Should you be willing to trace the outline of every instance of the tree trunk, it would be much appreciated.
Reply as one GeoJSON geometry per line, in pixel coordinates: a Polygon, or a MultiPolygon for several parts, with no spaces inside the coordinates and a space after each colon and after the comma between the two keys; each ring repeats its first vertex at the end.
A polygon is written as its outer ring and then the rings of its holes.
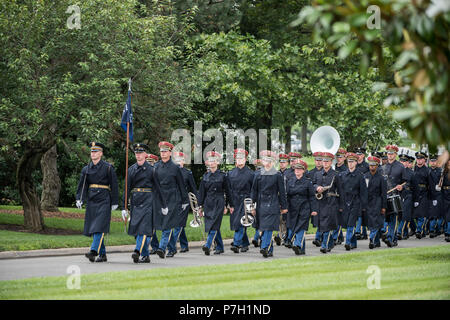
{"type": "Polygon", "coordinates": [[[292,127],[290,126],[286,126],[285,130],[286,134],[286,144],[285,153],[288,153],[292,151],[291,148],[291,135],[292,127]]]}
{"type": "Polygon", "coordinates": [[[32,174],[40,163],[44,151],[28,147],[25,146],[24,153],[20,159],[18,164],[16,173],[19,192],[21,198],[24,211],[24,220],[25,228],[34,231],[41,231],[44,227],[44,223],[40,205],[40,201],[32,178],[32,174]]]}
{"type": "Polygon", "coordinates": [[[303,123],[305,124],[302,124],[301,138],[302,150],[302,154],[304,155],[308,154],[307,141],[307,123],[303,123]]]}
{"type": "Polygon", "coordinates": [[[58,174],[57,165],[57,153],[56,144],[46,152],[43,156],[40,162],[43,175],[42,186],[43,188],[41,198],[41,206],[42,210],[56,212],[60,211],[58,209],[59,199],[61,187],[61,182],[58,174]]]}

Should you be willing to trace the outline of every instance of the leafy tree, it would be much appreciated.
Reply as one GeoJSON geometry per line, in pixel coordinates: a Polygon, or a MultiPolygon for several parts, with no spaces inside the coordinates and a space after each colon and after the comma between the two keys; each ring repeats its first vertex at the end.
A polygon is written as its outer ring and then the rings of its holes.
{"type": "MultiPolygon", "coordinates": [[[[32,175],[39,166],[42,155],[60,140],[77,141],[79,145],[91,140],[107,141],[113,137],[112,132],[117,129],[126,95],[128,78],[132,76],[137,88],[160,89],[167,85],[168,77],[157,78],[162,82],[148,82],[151,76],[169,75],[176,71],[174,60],[177,54],[174,44],[168,35],[179,35],[173,18],[147,14],[145,7],[132,0],[120,1],[87,0],[78,3],[81,10],[80,28],[69,28],[71,15],[66,12],[71,5],[78,4],[71,1],[0,1],[0,22],[0,72],[1,113],[0,134],[4,138],[2,148],[3,153],[18,153],[16,179],[25,214],[25,227],[34,230],[42,230],[43,222],[39,201],[32,175]]],[[[170,110],[173,105],[165,105],[170,110]]]]}
{"type": "Polygon", "coordinates": [[[394,76],[393,81],[375,86],[376,90],[389,88],[390,95],[383,101],[387,105],[401,105],[402,107],[394,113],[395,118],[402,122],[418,143],[426,143],[434,150],[438,144],[445,144],[448,150],[450,146],[449,111],[449,64],[450,50],[448,45],[450,32],[450,9],[446,1],[387,1],[351,0],[347,1],[319,0],[312,1],[312,5],[302,9],[294,25],[305,23],[313,27],[313,39],[326,41],[329,46],[338,50],[340,58],[345,59],[353,52],[361,52],[360,69],[365,73],[372,61],[382,70],[389,70],[394,76]],[[390,69],[385,61],[391,54],[395,62],[390,69]],[[375,19],[379,19],[378,27],[375,19]]]}

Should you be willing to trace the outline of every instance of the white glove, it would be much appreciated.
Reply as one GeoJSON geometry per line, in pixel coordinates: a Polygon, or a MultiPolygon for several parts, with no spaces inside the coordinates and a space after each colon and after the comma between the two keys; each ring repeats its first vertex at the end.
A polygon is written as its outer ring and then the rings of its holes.
{"type": "Polygon", "coordinates": [[[186,204],[182,204],[182,210],[185,210],[186,208],[189,204],[187,202],[186,204]]]}
{"type": "Polygon", "coordinates": [[[125,222],[129,216],[128,212],[127,210],[123,210],[121,211],[122,215],[122,218],[125,222]]]}
{"type": "Polygon", "coordinates": [[[118,205],[112,205],[111,208],[112,211],[116,210],[118,207],[118,205]]]}
{"type": "Polygon", "coordinates": [[[161,210],[163,215],[167,215],[168,213],[168,208],[166,207],[167,208],[162,208],[161,210]]]}
{"type": "Polygon", "coordinates": [[[433,206],[437,206],[437,200],[433,200],[432,202],[433,206]]]}
{"type": "Polygon", "coordinates": [[[76,200],[76,205],[78,209],[81,209],[82,207],[83,202],[80,200],[76,200]]]}
{"type": "Polygon", "coordinates": [[[414,202],[414,207],[418,207],[419,206],[419,202],[414,202]]]}

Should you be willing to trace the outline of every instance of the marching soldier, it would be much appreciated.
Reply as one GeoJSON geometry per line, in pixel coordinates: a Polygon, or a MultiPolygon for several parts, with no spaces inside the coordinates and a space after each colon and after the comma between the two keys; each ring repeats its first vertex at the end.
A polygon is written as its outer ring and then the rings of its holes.
{"type": "Polygon", "coordinates": [[[403,187],[400,193],[402,201],[402,217],[397,230],[397,236],[398,240],[408,239],[408,229],[410,225],[412,218],[412,214],[413,202],[412,202],[413,178],[414,172],[410,169],[409,164],[410,157],[406,154],[402,154],[399,158],[401,163],[405,168],[405,177],[406,183],[403,187]]]}
{"type": "Polygon", "coordinates": [[[153,223],[153,206],[154,197],[158,197],[163,205],[163,214],[167,214],[167,206],[161,196],[161,192],[158,180],[154,172],[154,168],[146,161],[146,152],[148,149],[147,145],[140,143],[132,145],[134,150],[137,162],[128,169],[127,188],[128,192],[126,198],[123,196],[123,203],[122,218],[125,220],[128,216],[128,212],[124,208],[130,199],[130,212],[131,218],[129,222],[128,234],[136,237],[136,247],[132,255],[132,259],[134,263],[150,263],[149,252],[148,248],[149,240],[153,233],[154,228],[153,223]]]}
{"type": "MultiPolygon", "coordinates": [[[[313,181],[314,179],[315,174],[323,169],[322,156],[322,152],[314,152],[313,155],[315,163],[315,168],[314,168],[308,172],[306,176],[311,180],[313,181]]],[[[323,234],[319,231],[318,224],[318,215],[312,215],[311,218],[311,222],[313,226],[317,228],[315,235],[315,238],[312,243],[318,247],[320,247],[322,242],[323,236],[323,234]]]]}
{"type": "Polygon", "coordinates": [[[256,211],[255,209],[256,220],[255,224],[258,230],[262,231],[260,252],[265,258],[273,256],[273,238],[272,240],[273,231],[279,230],[280,220],[280,210],[282,215],[287,213],[287,204],[286,193],[283,179],[280,173],[273,167],[277,157],[277,153],[267,150],[259,152],[262,158],[263,167],[258,175],[256,173],[252,187],[252,199],[256,204],[256,211]]]}
{"type": "MultiPolygon", "coordinates": [[[[393,193],[400,192],[404,189],[402,184],[407,181],[406,170],[401,163],[396,160],[397,155],[399,148],[395,145],[389,145],[385,147],[388,156],[388,160],[387,164],[382,167],[383,175],[387,181],[387,188],[391,191],[394,187],[393,193]]],[[[386,229],[385,242],[389,247],[396,246],[397,244],[396,232],[398,220],[398,212],[386,212],[386,229]]]]}
{"type": "MultiPolygon", "coordinates": [[[[282,171],[282,167],[287,167],[285,160],[286,159],[285,154],[279,154],[283,157],[280,159],[280,173],[282,174],[284,182],[286,189],[286,184],[287,180],[295,176],[293,166],[302,156],[300,153],[294,152],[289,152],[288,156],[290,167],[282,171]]],[[[281,245],[281,241],[283,241],[283,244],[289,248],[291,248],[291,244],[289,240],[291,236],[288,229],[285,235],[280,234],[280,230],[279,230],[277,234],[274,238],[277,245],[281,245]]],[[[280,229],[284,229],[287,229],[286,224],[287,214],[280,215],[280,229]]]]}
{"type": "MultiPolygon", "coordinates": [[[[174,146],[170,143],[162,140],[158,145],[160,152],[161,160],[155,164],[155,170],[160,182],[162,197],[169,208],[166,215],[160,215],[158,210],[156,210],[157,215],[155,221],[157,231],[158,230],[162,230],[161,241],[160,239],[159,247],[156,252],[161,259],[165,258],[166,248],[173,234],[173,228],[178,227],[181,223],[183,217],[181,213],[189,204],[188,194],[185,187],[181,170],[172,160],[172,150],[174,146]]],[[[157,200],[156,204],[161,207],[157,200]]]]}
{"type": "Polygon", "coordinates": [[[289,240],[296,255],[300,255],[305,254],[305,235],[309,226],[309,220],[311,215],[317,215],[314,187],[310,179],[306,178],[305,173],[307,166],[306,162],[300,160],[293,164],[294,174],[287,182],[288,211],[287,216],[287,226],[290,236],[289,240]]]}
{"type": "Polygon", "coordinates": [[[439,187],[439,183],[443,173],[443,169],[437,166],[437,162],[438,154],[430,154],[430,166],[429,170],[430,180],[430,192],[431,196],[430,207],[430,238],[434,238],[440,234],[440,227],[443,221],[444,216],[443,215],[442,200],[443,202],[442,196],[441,187],[439,187]]]}
{"type": "Polygon", "coordinates": [[[318,230],[323,233],[323,239],[320,251],[324,253],[330,252],[333,247],[334,247],[332,233],[338,226],[338,214],[342,214],[345,202],[342,185],[342,181],[340,175],[331,168],[331,162],[334,157],[334,155],[325,151],[322,155],[323,170],[316,173],[313,182],[315,191],[323,197],[318,201],[318,230]]]}
{"type": "MultiPolygon", "coordinates": [[[[364,175],[369,171],[369,167],[367,162],[365,160],[365,156],[366,148],[364,147],[360,147],[356,148],[355,152],[358,156],[357,166],[356,168],[364,175]]],[[[363,239],[367,239],[367,229],[366,227],[363,223],[363,214],[364,213],[360,212],[357,222],[356,231],[355,233],[358,240],[363,239]]]]}
{"type": "MultiPolygon", "coordinates": [[[[156,229],[154,227],[150,242],[151,249],[149,253],[150,255],[155,254],[159,246],[159,241],[156,233],[156,229]]],[[[154,164],[159,161],[159,157],[157,155],[151,154],[147,154],[146,160],[153,168],[154,166],[154,164]]]]}
{"type": "Polygon", "coordinates": [[[94,141],[90,145],[90,152],[91,162],[86,166],[82,170],[77,190],[76,199],[76,205],[80,210],[84,201],[86,202],[86,209],[83,234],[87,236],[92,236],[93,240],[90,251],[84,255],[92,262],[107,262],[106,251],[104,241],[104,236],[110,229],[111,211],[117,209],[118,205],[118,188],[117,177],[113,166],[106,161],[102,160],[104,145],[94,141]],[[97,259],[94,258],[98,255],[97,259]]]}
{"type": "MultiPolygon", "coordinates": [[[[188,245],[188,241],[185,232],[185,228],[188,216],[189,210],[189,206],[184,209],[182,213],[182,217],[180,220],[180,225],[174,229],[171,239],[168,245],[168,250],[167,257],[172,257],[176,252],[176,244],[179,240],[181,248],[180,251],[182,253],[189,251],[188,245]]],[[[198,194],[196,185],[193,176],[192,172],[184,167],[185,159],[184,153],[180,152],[176,152],[174,155],[173,160],[181,169],[182,174],[185,187],[187,192],[192,192],[198,200],[198,194]]]]}
{"type": "Polygon", "coordinates": [[[370,250],[376,247],[380,247],[380,233],[384,223],[387,206],[387,186],[386,181],[378,169],[378,167],[381,161],[379,158],[373,156],[368,158],[369,164],[369,172],[364,175],[368,186],[367,223],[370,230],[369,246],[370,250]]]}
{"type": "Polygon", "coordinates": [[[335,171],[340,172],[338,173],[344,172],[348,169],[347,165],[345,163],[347,151],[343,148],[339,148],[336,154],[337,163],[336,163],[335,167],[335,171]]]}
{"type": "MultiPolygon", "coordinates": [[[[253,225],[255,228],[255,232],[254,237],[252,241],[252,243],[255,247],[259,247],[260,238],[261,234],[259,230],[257,229],[256,224],[256,218],[255,221],[253,224],[253,225]]],[[[254,170],[255,176],[260,173],[263,166],[262,167],[262,163],[261,159],[255,159],[253,163],[255,167],[255,172],[254,170]]]]}
{"type": "Polygon", "coordinates": [[[230,229],[234,231],[233,245],[231,246],[231,250],[236,253],[248,251],[249,241],[247,234],[247,227],[244,227],[241,223],[241,218],[245,215],[244,198],[251,198],[251,190],[255,174],[251,169],[246,166],[248,152],[243,149],[235,149],[234,152],[235,164],[235,168],[228,173],[228,178],[230,182],[232,201],[234,205],[234,210],[230,217],[230,229]]]}
{"type": "Polygon", "coordinates": [[[206,255],[210,255],[211,246],[214,241],[216,244],[216,249],[214,254],[220,254],[224,252],[224,248],[220,230],[220,228],[223,216],[225,214],[227,205],[230,205],[230,213],[232,214],[234,210],[233,199],[230,190],[230,183],[226,174],[218,169],[218,165],[221,158],[220,154],[214,151],[210,151],[206,155],[210,170],[209,172],[204,174],[199,189],[198,205],[202,207],[202,211],[201,215],[204,216],[205,232],[208,234],[206,242],[203,246],[202,249],[206,255]]]}
{"type": "Polygon", "coordinates": [[[426,232],[425,232],[427,221],[429,218],[429,209],[430,189],[432,182],[430,178],[429,169],[426,165],[426,159],[429,156],[424,152],[420,151],[415,153],[416,159],[416,164],[414,172],[414,180],[413,199],[414,203],[413,216],[417,219],[416,236],[419,239],[426,236],[426,232]]]}
{"type": "Polygon", "coordinates": [[[346,229],[346,236],[345,247],[347,251],[357,248],[357,240],[355,234],[356,223],[361,211],[365,214],[362,215],[366,218],[367,202],[367,186],[363,175],[360,171],[356,170],[358,155],[350,152],[346,154],[348,167],[347,171],[341,173],[343,188],[345,199],[345,206],[342,215],[343,225],[346,229]]]}
{"type": "Polygon", "coordinates": [[[450,242],[450,160],[448,160],[445,165],[443,176],[443,182],[441,188],[445,218],[445,225],[444,229],[445,237],[445,241],[450,242]]]}

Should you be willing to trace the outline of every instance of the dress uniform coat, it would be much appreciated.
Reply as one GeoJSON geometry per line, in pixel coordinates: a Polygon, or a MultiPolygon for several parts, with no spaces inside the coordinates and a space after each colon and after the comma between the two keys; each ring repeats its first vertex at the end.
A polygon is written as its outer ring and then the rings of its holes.
{"type": "Polygon", "coordinates": [[[86,203],[86,210],[83,235],[90,236],[95,233],[108,233],[110,229],[111,209],[111,205],[118,205],[118,190],[117,177],[113,166],[104,160],[101,160],[95,165],[91,162],[86,166],[82,170],[77,190],[76,200],[80,200],[86,203]]]}
{"type": "Polygon", "coordinates": [[[299,180],[295,175],[288,180],[286,185],[287,187],[288,208],[287,219],[287,228],[291,230],[293,233],[297,233],[299,230],[303,230],[307,231],[309,226],[309,220],[312,212],[317,211],[317,204],[315,200],[315,191],[311,180],[303,176],[299,180]]]}
{"type": "Polygon", "coordinates": [[[340,166],[339,167],[336,163],[335,168],[334,170],[338,172],[338,173],[342,173],[347,171],[348,169],[347,165],[343,164],[340,166]]]}
{"type": "Polygon", "coordinates": [[[223,216],[223,212],[226,206],[234,207],[233,200],[230,189],[230,183],[226,174],[218,169],[214,172],[208,172],[204,174],[199,189],[198,204],[203,207],[205,230],[206,234],[211,230],[220,230],[221,223],[223,216]]]}
{"type": "Polygon", "coordinates": [[[384,226],[385,216],[381,213],[381,209],[383,208],[387,209],[387,184],[385,179],[381,174],[379,170],[373,175],[369,172],[365,174],[365,179],[368,179],[368,194],[367,217],[367,225],[371,230],[376,229],[380,229],[384,226]]]}
{"type": "Polygon", "coordinates": [[[413,200],[412,196],[413,184],[413,180],[414,172],[409,168],[405,168],[405,180],[406,184],[404,185],[402,190],[400,194],[402,199],[402,220],[408,222],[412,221],[413,200]]]}
{"type": "Polygon", "coordinates": [[[413,202],[417,202],[420,204],[413,209],[413,217],[416,218],[429,217],[429,210],[430,188],[432,182],[429,175],[429,168],[425,166],[420,167],[416,166],[414,171],[414,175],[413,202]]]}
{"type": "MultiPolygon", "coordinates": [[[[313,182],[316,173],[323,170],[324,169],[320,169],[314,168],[306,173],[305,172],[306,177],[312,181],[313,182]]],[[[314,227],[318,228],[318,222],[319,216],[317,215],[315,216],[311,216],[311,222],[313,226],[314,227]]]]}
{"type": "Polygon", "coordinates": [[[253,202],[256,202],[256,216],[255,227],[260,231],[278,231],[280,222],[280,210],[284,210],[287,209],[287,201],[284,180],[281,174],[273,168],[267,172],[263,167],[260,173],[255,176],[252,187],[252,198],[253,202]]]}
{"type": "Polygon", "coordinates": [[[250,169],[246,165],[241,169],[236,167],[228,173],[228,178],[230,182],[231,192],[232,201],[235,205],[233,214],[230,215],[230,230],[238,231],[242,226],[240,221],[243,216],[245,212],[244,201],[245,198],[251,198],[251,191],[255,173],[250,169]]]}
{"type": "MultiPolygon", "coordinates": [[[[196,197],[198,200],[198,193],[196,184],[193,175],[191,171],[183,167],[180,167],[183,178],[184,184],[187,192],[192,192],[196,197]]],[[[188,205],[182,213],[182,217],[180,220],[180,225],[177,226],[179,227],[185,227],[187,222],[189,210],[192,209],[188,205]]]]}
{"type": "Polygon", "coordinates": [[[356,227],[356,223],[361,211],[367,209],[367,185],[363,174],[359,170],[355,169],[352,173],[348,170],[340,174],[342,179],[343,191],[345,199],[345,205],[344,210],[342,214],[342,226],[347,227],[356,227]]]}
{"type": "Polygon", "coordinates": [[[130,210],[130,217],[128,234],[133,236],[142,235],[150,236],[153,234],[154,208],[154,199],[156,196],[165,209],[167,206],[161,195],[159,181],[152,166],[146,161],[140,166],[136,163],[131,166],[128,170],[127,191],[128,189],[127,196],[130,202],[129,208],[130,210]]]}
{"type": "Polygon", "coordinates": [[[441,188],[442,196],[444,213],[444,217],[446,222],[450,222],[450,180],[448,176],[448,174],[445,174],[443,179],[442,190],[441,188]]]}
{"type": "Polygon", "coordinates": [[[181,170],[179,166],[177,165],[171,159],[166,162],[158,161],[155,165],[155,171],[160,183],[162,197],[167,205],[168,211],[167,215],[162,215],[161,210],[164,206],[158,201],[156,201],[154,219],[155,229],[160,230],[167,230],[180,226],[184,218],[183,215],[182,204],[189,204],[188,194],[185,187],[181,170]]]}
{"type": "Polygon", "coordinates": [[[367,162],[366,161],[362,161],[362,162],[357,164],[356,169],[357,170],[359,170],[364,176],[365,174],[365,173],[369,172],[369,166],[367,162]]]}
{"type": "Polygon", "coordinates": [[[343,193],[342,181],[340,176],[337,172],[330,168],[328,171],[322,170],[315,174],[313,183],[315,191],[320,186],[324,187],[332,184],[331,188],[323,192],[323,198],[320,200],[316,200],[318,204],[318,228],[319,232],[326,232],[337,229],[338,225],[338,214],[342,214],[341,209],[343,212],[345,201],[345,196],[343,193]]]}
{"type": "Polygon", "coordinates": [[[434,168],[434,169],[430,167],[429,169],[430,183],[430,194],[431,198],[429,203],[430,207],[430,218],[439,218],[443,217],[443,210],[442,203],[443,201],[442,196],[442,192],[440,191],[436,191],[436,185],[438,185],[441,177],[442,170],[443,169],[438,167],[434,168]],[[433,205],[433,200],[437,201],[437,205],[433,205]]]}

